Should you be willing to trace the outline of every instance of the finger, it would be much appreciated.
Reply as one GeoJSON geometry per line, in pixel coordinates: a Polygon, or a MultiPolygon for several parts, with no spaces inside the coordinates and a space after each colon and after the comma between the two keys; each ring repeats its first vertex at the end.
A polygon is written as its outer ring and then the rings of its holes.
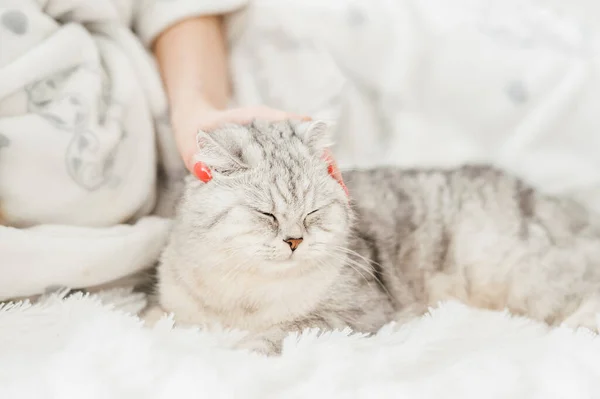
{"type": "Polygon", "coordinates": [[[271,121],[271,122],[289,119],[294,119],[306,121],[313,119],[309,116],[287,112],[265,107],[253,107],[251,108],[237,109],[227,112],[227,118],[235,123],[242,124],[248,124],[257,119],[271,121]]]}
{"type": "Polygon", "coordinates": [[[186,160],[185,164],[187,169],[199,180],[205,183],[209,182],[212,178],[212,173],[210,169],[202,160],[198,158],[198,153],[190,151],[184,159],[186,160]]]}
{"type": "MultiPolygon", "coordinates": [[[[212,179],[212,174],[210,169],[199,157],[199,148],[198,143],[194,135],[194,143],[193,148],[191,145],[182,151],[183,157],[185,161],[186,168],[198,179],[205,183],[206,183],[212,179]]],[[[191,141],[188,143],[191,144],[191,141]]]]}
{"type": "Polygon", "coordinates": [[[194,164],[194,170],[193,172],[196,177],[200,180],[205,183],[208,183],[211,179],[212,181],[212,174],[210,169],[204,162],[200,161],[199,161],[194,164]]]}
{"type": "Polygon", "coordinates": [[[196,162],[197,162],[196,156],[196,152],[194,151],[188,151],[190,150],[183,152],[182,153],[186,169],[191,173],[195,175],[195,170],[194,170],[196,162]]]}
{"type": "Polygon", "coordinates": [[[328,165],[328,171],[331,176],[340,184],[347,196],[349,196],[349,192],[345,184],[341,173],[334,158],[329,149],[325,149],[323,157],[328,165]]]}

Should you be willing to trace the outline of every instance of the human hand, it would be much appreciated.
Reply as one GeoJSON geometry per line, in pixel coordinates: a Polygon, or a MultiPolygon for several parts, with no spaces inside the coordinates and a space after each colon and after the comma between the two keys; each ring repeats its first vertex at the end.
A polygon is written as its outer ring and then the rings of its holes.
{"type": "Polygon", "coordinates": [[[260,119],[272,121],[287,119],[293,119],[310,120],[310,117],[298,115],[267,107],[262,106],[246,107],[223,110],[218,109],[196,102],[188,105],[182,108],[180,107],[173,113],[171,117],[176,143],[181,156],[187,169],[194,174],[195,156],[197,150],[196,135],[199,129],[208,132],[228,123],[242,124],[247,124],[251,123],[253,119],[260,119]]]}
{"type": "MultiPolygon", "coordinates": [[[[288,119],[311,120],[310,117],[287,112],[263,106],[244,107],[225,110],[221,110],[202,104],[191,102],[187,107],[181,108],[171,116],[177,147],[187,169],[198,178],[202,178],[201,174],[210,172],[203,169],[195,157],[197,151],[196,134],[198,130],[211,131],[226,123],[249,124],[255,119],[274,121],[288,119]]],[[[327,150],[324,154],[324,158],[329,166],[329,174],[338,181],[347,195],[348,192],[336,163],[331,153],[327,150]]]]}

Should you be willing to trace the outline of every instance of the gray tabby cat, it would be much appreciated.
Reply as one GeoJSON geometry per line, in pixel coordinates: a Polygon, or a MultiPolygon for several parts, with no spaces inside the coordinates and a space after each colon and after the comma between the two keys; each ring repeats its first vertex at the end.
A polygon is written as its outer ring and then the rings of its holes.
{"type": "Polygon", "coordinates": [[[173,313],[178,324],[219,325],[251,332],[239,346],[269,354],[278,352],[286,333],[312,327],[331,329],[348,327],[361,332],[374,332],[390,320],[402,320],[419,315],[442,300],[454,299],[479,308],[504,309],[548,323],[596,328],[595,312],[600,311],[600,231],[598,218],[571,201],[542,195],[521,181],[489,166],[466,166],[451,171],[384,168],[343,173],[351,195],[349,199],[339,183],[330,176],[322,154],[330,144],[327,126],[320,122],[255,123],[249,127],[231,126],[209,134],[199,133],[200,157],[213,171],[213,179],[206,184],[190,178],[181,203],[170,241],[164,251],[158,271],[158,299],[163,310],[173,313]]]}

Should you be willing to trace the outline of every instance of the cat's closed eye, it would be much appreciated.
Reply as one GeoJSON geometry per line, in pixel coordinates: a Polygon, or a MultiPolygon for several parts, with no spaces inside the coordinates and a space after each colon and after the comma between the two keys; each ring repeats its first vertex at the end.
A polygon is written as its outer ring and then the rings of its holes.
{"type": "Polygon", "coordinates": [[[261,210],[256,210],[256,212],[257,212],[263,216],[268,218],[272,220],[273,221],[277,221],[277,218],[272,213],[260,211],[261,210]]]}
{"type": "Polygon", "coordinates": [[[334,205],[335,201],[333,201],[317,208],[306,214],[305,219],[312,215],[314,215],[318,212],[323,210],[333,205],[334,205]]]}
{"type": "Polygon", "coordinates": [[[306,214],[303,223],[305,227],[308,227],[314,219],[314,218],[320,210],[324,209],[321,207],[322,208],[318,208],[306,214]]]}
{"type": "Polygon", "coordinates": [[[307,217],[319,211],[322,208],[318,208],[314,210],[308,213],[307,213],[306,217],[307,217]]]}

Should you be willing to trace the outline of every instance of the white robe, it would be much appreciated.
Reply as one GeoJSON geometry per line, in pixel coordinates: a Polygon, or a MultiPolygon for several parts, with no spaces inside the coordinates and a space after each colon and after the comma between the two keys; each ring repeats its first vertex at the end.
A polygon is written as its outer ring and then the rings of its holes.
{"type": "Polygon", "coordinates": [[[166,240],[170,220],[150,215],[156,204],[156,178],[158,161],[168,175],[181,175],[182,164],[174,148],[167,116],[167,104],[157,69],[147,48],[160,32],[180,19],[196,15],[227,12],[241,7],[245,0],[37,0],[0,0],[0,218],[7,227],[0,227],[0,300],[12,297],[34,295],[56,286],[87,287],[106,283],[149,267],[155,262],[166,240]]]}

